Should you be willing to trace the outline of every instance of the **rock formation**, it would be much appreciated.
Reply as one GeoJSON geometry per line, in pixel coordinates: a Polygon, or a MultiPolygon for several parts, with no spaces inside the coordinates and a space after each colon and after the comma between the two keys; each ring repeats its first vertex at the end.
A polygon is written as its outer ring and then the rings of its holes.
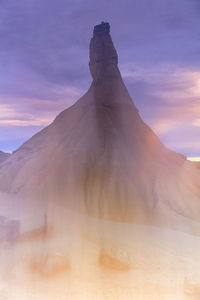
{"type": "Polygon", "coordinates": [[[199,180],[200,170],[193,164],[187,161],[183,155],[177,154],[167,149],[153,132],[142,120],[122,80],[118,66],[118,57],[109,32],[109,23],[103,23],[95,27],[90,44],[90,60],[89,65],[93,80],[88,92],[71,107],[59,114],[53,123],[34,136],[19,148],[2,167],[0,171],[0,190],[5,193],[13,193],[26,201],[28,208],[43,203],[56,203],[65,207],[88,215],[107,220],[165,225],[174,227],[179,226],[179,218],[185,217],[194,220],[200,220],[200,191],[199,180]]]}
{"type": "Polygon", "coordinates": [[[15,220],[19,226],[17,243],[1,250],[0,261],[0,298],[12,300],[21,299],[76,300],[111,299],[129,300],[136,299],[149,300],[172,299],[179,300],[188,299],[188,290],[192,297],[198,297],[199,292],[200,248],[200,170],[198,165],[186,160],[184,156],[168,150],[153,132],[142,120],[122,80],[118,66],[118,57],[109,32],[110,28],[107,22],[94,27],[93,36],[90,43],[90,60],[89,65],[93,80],[88,92],[72,106],[59,114],[53,123],[38,133],[20,147],[0,168],[0,211],[3,227],[6,220],[15,220]],[[186,283],[183,278],[191,278],[186,283]]]}

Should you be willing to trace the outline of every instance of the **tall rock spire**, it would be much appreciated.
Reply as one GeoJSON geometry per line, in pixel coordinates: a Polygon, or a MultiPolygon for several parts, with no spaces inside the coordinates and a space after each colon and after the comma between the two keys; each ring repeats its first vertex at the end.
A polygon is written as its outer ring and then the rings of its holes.
{"type": "Polygon", "coordinates": [[[53,123],[35,135],[10,156],[0,167],[0,299],[20,300],[35,299],[61,300],[68,299],[74,300],[93,299],[109,300],[156,299],[199,299],[200,267],[200,172],[199,166],[185,160],[184,157],[167,150],[150,128],[143,122],[128,93],[117,66],[118,57],[109,33],[110,27],[108,22],[95,26],[90,45],[90,68],[93,80],[89,90],[72,106],[59,114],[53,123]]]}
{"type": "Polygon", "coordinates": [[[101,24],[94,26],[93,35],[90,42],[89,53],[90,60],[89,65],[90,71],[93,78],[93,82],[92,86],[93,90],[93,98],[94,102],[98,105],[100,104],[111,105],[117,104],[128,105],[137,112],[138,111],[135,106],[125,86],[118,68],[118,57],[117,52],[113,44],[112,39],[110,33],[110,25],[106,22],[102,22],[101,24]]]}
{"type": "Polygon", "coordinates": [[[12,193],[25,203],[23,207],[32,212],[33,208],[37,209],[46,202],[61,205],[69,209],[101,219],[124,222],[145,222],[149,224],[168,224],[168,214],[176,215],[169,225],[179,225],[179,216],[189,217],[195,220],[200,220],[200,202],[199,170],[181,156],[166,149],[156,135],[142,120],[126,88],[117,65],[118,57],[110,35],[110,27],[108,23],[102,23],[94,27],[93,36],[90,43],[90,68],[93,80],[88,92],[71,107],[60,114],[53,123],[34,136],[17,150],[0,168],[0,191],[6,193],[12,193]]]}
{"type": "Polygon", "coordinates": [[[93,36],[90,42],[90,60],[89,65],[91,74],[94,80],[98,80],[103,78],[119,76],[119,71],[117,66],[118,62],[118,56],[112,41],[110,34],[110,27],[109,23],[102,22],[101,24],[97,25],[94,27],[93,36]]]}

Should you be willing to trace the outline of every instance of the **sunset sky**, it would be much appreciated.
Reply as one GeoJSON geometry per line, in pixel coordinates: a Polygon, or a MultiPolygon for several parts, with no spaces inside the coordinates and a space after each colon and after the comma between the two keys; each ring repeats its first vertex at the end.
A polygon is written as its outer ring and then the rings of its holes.
{"type": "Polygon", "coordinates": [[[6,151],[13,151],[39,130],[50,123],[59,112],[74,103],[89,87],[91,80],[88,65],[88,47],[94,25],[103,21],[109,21],[111,26],[111,34],[119,56],[119,66],[126,85],[145,122],[151,126],[167,147],[189,156],[200,156],[200,0],[121,0],[115,1],[71,0],[0,0],[0,31],[1,35],[0,54],[1,65],[0,88],[0,149],[6,151]]]}

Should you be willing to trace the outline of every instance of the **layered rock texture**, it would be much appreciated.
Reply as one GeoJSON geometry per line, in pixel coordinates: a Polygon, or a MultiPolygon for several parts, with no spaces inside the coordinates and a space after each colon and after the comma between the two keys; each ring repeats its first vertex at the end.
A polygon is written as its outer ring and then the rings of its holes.
{"type": "Polygon", "coordinates": [[[102,23],[94,28],[93,36],[90,43],[90,60],[89,65],[93,80],[88,92],[71,107],[59,114],[53,123],[34,136],[19,148],[4,164],[0,170],[0,190],[5,193],[12,193],[26,200],[27,207],[32,207],[32,203],[39,206],[43,203],[55,202],[67,208],[84,213],[88,215],[107,220],[154,224],[163,224],[176,227],[179,223],[179,216],[200,221],[200,188],[199,179],[200,171],[197,165],[188,162],[183,155],[177,154],[165,148],[153,131],[143,122],[122,80],[118,66],[118,57],[109,32],[109,23],[102,23]]]}

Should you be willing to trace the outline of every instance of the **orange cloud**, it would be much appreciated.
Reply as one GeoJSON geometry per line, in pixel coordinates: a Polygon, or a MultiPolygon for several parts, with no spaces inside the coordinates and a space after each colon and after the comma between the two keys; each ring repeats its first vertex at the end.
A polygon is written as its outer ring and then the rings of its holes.
{"type": "Polygon", "coordinates": [[[200,157],[187,157],[188,160],[195,162],[200,162],[200,157]]]}
{"type": "Polygon", "coordinates": [[[196,119],[193,123],[194,126],[200,127],[200,119],[196,119]]]}

